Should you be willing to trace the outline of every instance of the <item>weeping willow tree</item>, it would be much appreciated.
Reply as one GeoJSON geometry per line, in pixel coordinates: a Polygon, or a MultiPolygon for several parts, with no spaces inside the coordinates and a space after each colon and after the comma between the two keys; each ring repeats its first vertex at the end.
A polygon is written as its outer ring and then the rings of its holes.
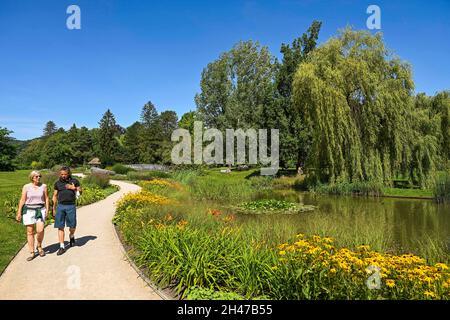
{"type": "Polygon", "coordinates": [[[413,150],[414,140],[418,138],[411,123],[416,118],[413,114],[413,94],[414,86],[410,66],[391,54],[384,44],[381,34],[373,35],[365,31],[355,31],[348,28],[341,31],[337,37],[331,39],[313,52],[309,56],[298,68],[293,81],[293,99],[298,111],[308,124],[312,133],[312,146],[307,162],[307,169],[321,182],[338,182],[375,181],[390,183],[397,174],[413,174],[420,183],[426,180],[423,176],[430,174],[432,165],[419,168],[428,154],[432,157],[428,152],[435,142],[428,139],[422,149],[413,150]]]}

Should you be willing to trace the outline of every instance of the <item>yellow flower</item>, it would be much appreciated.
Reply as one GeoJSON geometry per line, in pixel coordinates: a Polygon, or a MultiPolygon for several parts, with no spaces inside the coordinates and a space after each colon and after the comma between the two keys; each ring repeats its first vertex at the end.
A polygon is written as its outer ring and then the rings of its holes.
{"type": "Polygon", "coordinates": [[[295,251],[295,247],[293,245],[289,245],[286,249],[286,250],[291,251],[295,251]]]}
{"type": "Polygon", "coordinates": [[[330,271],[330,273],[334,273],[333,274],[337,272],[335,268],[331,268],[330,271]]]}
{"type": "Polygon", "coordinates": [[[395,281],[391,279],[387,279],[386,281],[386,285],[391,288],[395,286],[395,281]]]}
{"type": "Polygon", "coordinates": [[[446,264],[442,263],[439,263],[435,264],[435,267],[443,271],[448,270],[449,268],[446,264]]]}
{"type": "Polygon", "coordinates": [[[431,291],[426,291],[425,290],[424,295],[431,298],[436,297],[435,293],[431,291]]]}
{"type": "Polygon", "coordinates": [[[363,251],[367,251],[371,248],[370,247],[369,245],[361,245],[357,247],[358,250],[363,251]]]}
{"type": "Polygon", "coordinates": [[[279,255],[286,255],[286,251],[282,250],[283,251],[279,251],[279,255]]]}
{"type": "Polygon", "coordinates": [[[325,243],[333,243],[333,239],[329,237],[324,237],[323,240],[325,243]]]}

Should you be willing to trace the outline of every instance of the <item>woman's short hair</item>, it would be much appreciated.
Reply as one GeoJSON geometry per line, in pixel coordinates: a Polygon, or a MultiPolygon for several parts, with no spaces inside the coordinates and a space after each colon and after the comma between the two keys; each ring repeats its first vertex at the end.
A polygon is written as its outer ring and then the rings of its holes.
{"type": "Polygon", "coordinates": [[[32,179],[36,176],[41,176],[41,173],[38,171],[34,170],[29,174],[29,178],[32,182],[34,180],[32,179]]]}

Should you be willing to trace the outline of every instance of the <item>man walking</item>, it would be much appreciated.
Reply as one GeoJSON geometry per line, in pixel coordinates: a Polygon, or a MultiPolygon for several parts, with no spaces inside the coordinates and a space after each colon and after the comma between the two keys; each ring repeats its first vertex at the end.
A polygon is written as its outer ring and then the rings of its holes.
{"type": "Polygon", "coordinates": [[[55,216],[55,222],[54,227],[59,229],[58,232],[60,247],[57,253],[58,256],[65,253],[64,239],[65,237],[65,226],[69,227],[70,235],[69,233],[70,247],[75,246],[75,232],[77,223],[76,218],[76,207],[77,191],[81,194],[82,190],[79,181],[71,177],[71,171],[69,167],[62,167],[59,172],[59,180],[55,182],[53,198],[53,213],[55,216]]]}

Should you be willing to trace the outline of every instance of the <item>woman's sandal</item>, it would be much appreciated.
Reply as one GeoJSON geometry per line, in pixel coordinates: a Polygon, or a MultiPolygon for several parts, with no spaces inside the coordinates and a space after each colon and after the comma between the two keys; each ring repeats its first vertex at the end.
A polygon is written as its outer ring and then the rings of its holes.
{"type": "Polygon", "coordinates": [[[38,248],[39,255],[40,257],[44,257],[45,255],[45,251],[41,248],[43,247],[38,247],[37,250],[38,248]]]}
{"type": "Polygon", "coordinates": [[[27,261],[32,261],[36,256],[35,252],[30,252],[30,255],[27,259],[27,261]]]}

